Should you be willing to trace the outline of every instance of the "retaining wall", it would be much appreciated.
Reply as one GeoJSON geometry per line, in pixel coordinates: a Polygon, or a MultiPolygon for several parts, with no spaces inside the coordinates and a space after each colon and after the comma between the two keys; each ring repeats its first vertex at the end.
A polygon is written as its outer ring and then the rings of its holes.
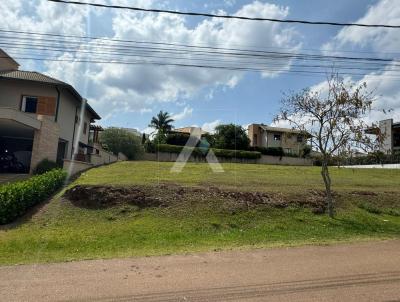
{"type": "MultiPolygon", "coordinates": [[[[268,164],[281,165],[312,166],[314,162],[310,159],[304,158],[271,156],[267,155],[263,155],[258,159],[237,159],[217,157],[220,163],[230,162],[250,164],[268,164]]],[[[160,153],[145,153],[144,158],[146,160],[152,161],[171,162],[175,162],[180,154],[174,153],[158,152],[160,153]]],[[[188,161],[191,162],[206,162],[205,158],[195,157],[191,156],[188,161]]]]}

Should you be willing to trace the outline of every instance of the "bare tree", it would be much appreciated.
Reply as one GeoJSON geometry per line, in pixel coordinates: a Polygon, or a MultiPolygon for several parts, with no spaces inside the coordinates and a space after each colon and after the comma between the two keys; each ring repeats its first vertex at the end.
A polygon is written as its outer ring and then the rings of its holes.
{"type": "Polygon", "coordinates": [[[364,119],[368,114],[374,101],[373,93],[367,90],[366,82],[356,87],[350,83],[346,83],[338,74],[333,74],[327,78],[326,86],[321,91],[317,91],[309,89],[305,89],[298,93],[293,93],[285,96],[282,102],[282,107],[279,114],[275,117],[275,121],[285,121],[290,123],[293,127],[305,133],[310,139],[312,148],[320,152],[322,159],[322,166],[321,173],[325,187],[326,195],[326,205],[330,217],[334,217],[335,211],[334,202],[331,189],[331,179],[328,166],[332,157],[336,154],[352,148],[358,148],[367,151],[376,149],[379,144],[379,137],[373,139],[368,135],[365,134],[365,129],[369,126],[365,123],[364,119]]]}

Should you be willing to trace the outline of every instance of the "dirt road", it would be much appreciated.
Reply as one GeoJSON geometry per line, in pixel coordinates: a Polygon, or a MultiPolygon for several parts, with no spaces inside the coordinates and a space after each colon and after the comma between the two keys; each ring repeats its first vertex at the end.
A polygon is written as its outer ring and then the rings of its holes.
{"type": "Polygon", "coordinates": [[[400,301],[400,241],[375,242],[318,247],[281,248],[246,251],[235,251],[173,256],[87,261],[55,264],[0,267],[0,301],[7,301],[188,301],[400,301]]]}

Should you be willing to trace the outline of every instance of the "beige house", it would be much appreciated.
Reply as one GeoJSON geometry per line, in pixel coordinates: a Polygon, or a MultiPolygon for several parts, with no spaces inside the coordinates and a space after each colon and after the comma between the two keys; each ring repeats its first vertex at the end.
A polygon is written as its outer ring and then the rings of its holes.
{"type": "Polygon", "coordinates": [[[366,132],[368,134],[374,134],[381,133],[383,136],[383,140],[382,144],[380,148],[381,151],[387,154],[391,154],[391,153],[400,151],[400,122],[394,122],[393,119],[388,119],[380,121],[378,127],[374,128],[367,129],[366,132]]]}
{"type": "Polygon", "coordinates": [[[250,139],[250,145],[253,147],[279,147],[283,148],[285,153],[290,154],[299,155],[301,151],[307,143],[307,135],[298,130],[277,127],[273,127],[262,124],[252,124],[248,126],[248,135],[250,139]]]}
{"type": "Polygon", "coordinates": [[[19,70],[19,64],[0,49],[0,154],[1,158],[0,165],[0,171],[6,172],[8,168],[17,172],[25,172],[32,171],[39,162],[45,158],[55,161],[61,166],[65,165],[67,160],[75,160],[89,163],[91,154],[99,154],[100,152],[89,138],[98,137],[98,132],[100,128],[91,126],[93,122],[101,118],[87,102],[71,85],[40,73],[19,70]]]}

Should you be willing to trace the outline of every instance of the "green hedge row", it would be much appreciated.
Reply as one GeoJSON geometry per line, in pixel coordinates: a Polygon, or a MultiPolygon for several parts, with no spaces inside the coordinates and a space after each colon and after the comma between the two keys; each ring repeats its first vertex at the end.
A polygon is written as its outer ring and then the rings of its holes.
{"type": "MultiPolygon", "coordinates": [[[[213,147],[212,150],[217,157],[229,158],[246,159],[257,159],[261,157],[261,153],[259,152],[239,150],[215,149],[213,147]]],[[[173,153],[180,153],[185,148],[192,152],[191,154],[196,157],[205,157],[207,154],[207,149],[199,147],[194,148],[192,147],[188,147],[173,145],[161,144],[157,146],[158,152],[173,153]]]]}
{"type": "Polygon", "coordinates": [[[51,196],[55,191],[61,187],[66,177],[66,172],[60,169],[56,169],[40,175],[35,176],[27,180],[0,186],[0,224],[5,224],[24,214],[29,208],[51,196]]]}
{"type": "Polygon", "coordinates": [[[286,155],[282,147],[252,147],[248,148],[252,151],[256,151],[259,152],[264,155],[276,156],[280,156],[281,157],[286,155]]]}

